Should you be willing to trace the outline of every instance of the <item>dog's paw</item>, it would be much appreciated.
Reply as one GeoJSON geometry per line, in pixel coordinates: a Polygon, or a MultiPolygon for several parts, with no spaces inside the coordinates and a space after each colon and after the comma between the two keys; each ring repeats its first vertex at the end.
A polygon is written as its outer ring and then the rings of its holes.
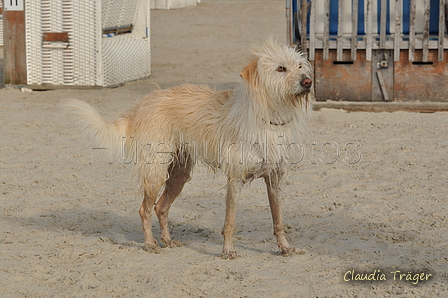
{"type": "Polygon", "coordinates": [[[280,255],[283,255],[281,256],[286,257],[296,255],[306,254],[308,252],[306,251],[307,250],[294,248],[288,247],[284,248],[281,248],[280,255]]]}
{"type": "Polygon", "coordinates": [[[226,259],[224,260],[230,259],[228,260],[239,258],[237,257],[241,257],[237,254],[237,252],[233,250],[234,251],[223,251],[222,255],[221,253],[221,258],[226,259]]]}
{"type": "Polygon", "coordinates": [[[143,250],[151,253],[159,254],[160,252],[160,247],[156,245],[152,245],[146,244],[145,245],[143,248],[143,250]]]}
{"type": "Polygon", "coordinates": [[[185,244],[181,242],[176,240],[170,240],[172,239],[165,241],[163,241],[164,248],[165,247],[173,248],[185,246],[185,244]]]}

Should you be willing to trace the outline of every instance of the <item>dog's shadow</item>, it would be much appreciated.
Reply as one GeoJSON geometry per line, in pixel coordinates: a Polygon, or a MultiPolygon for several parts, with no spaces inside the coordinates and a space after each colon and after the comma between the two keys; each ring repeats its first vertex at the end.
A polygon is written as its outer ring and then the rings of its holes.
{"type": "MultiPolygon", "coordinates": [[[[144,241],[143,232],[138,214],[133,216],[121,215],[109,210],[99,209],[90,209],[83,207],[79,207],[75,209],[60,210],[56,212],[44,212],[31,216],[16,217],[12,216],[5,217],[14,225],[20,225],[30,229],[35,229],[52,232],[60,235],[61,237],[68,236],[96,238],[103,242],[107,242],[124,247],[137,247],[144,248],[144,241]]],[[[174,219],[170,221],[170,230],[173,239],[178,240],[187,246],[202,253],[209,255],[219,255],[220,249],[216,250],[216,253],[203,250],[197,247],[206,242],[213,245],[222,246],[222,236],[215,230],[198,225],[194,222],[186,223],[181,223],[174,219]]],[[[160,231],[157,219],[153,214],[152,222],[153,232],[158,241],[160,231]]]]}
{"type": "MultiPolygon", "coordinates": [[[[34,215],[12,216],[6,216],[2,219],[10,221],[11,225],[28,230],[36,229],[47,232],[61,238],[68,237],[82,243],[83,239],[90,240],[95,239],[124,247],[144,248],[143,232],[138,214],[123,213],[121,214],[105,209],[81,207],[73,209],[64,209],[56,211],[45,211],[34,215]]],[[[417,235],[411,231],[400,231],[392,230],[376,231],[377,223],[367,220],[359,221],[354,219],[350,225],[344,212],[336,213],[330,217],[341,225],[329,227],[325,217],[307,218],[307,216],[294,216],[294,212],[286,210],[285,217],[290,219],[286,223],[291,227],[288,231],[288,237],[292,245],[298,247],[311,245],[319,252],[332,255],[338,253],[326,249],[326,243],[329,239],[336,245],[346,246],[350,242],[350,248],[359,246],[361,250],[365,248],[365,242],[361,237],[372,237],[368,251],[379,250],[375,247],[394,247],[395,243],[413,241],[417,235]],[[320,233],[322,225],[326,227],[325,233],[320,233]]],[[[172,238],[181,242],[188,248],[205,255],[215,257],[220,255],[222,248],[223,241],[221,233],[221,224],[217,222],[211,226],[194,220],[186,223],[175,217],[169,221],[172,238]]],[[[275,243],[275,238],[269,236],[270,222],[266,220],[255,222],[252,218],[241,231],[235,233],[238,240],[235,242],[236,250],[241,253],[248,252],[278,254],[275,243]]],[[[159,240],[159,229],[157,218],[153,216],[152,223],[154,236],[159,240]]],[[[253,209],[254,216],[258,219],[259,212],[253,209]]],[[[209,218],[205,221],[210,224],[209,218]]],[[[165,250],[171,253],[170,249],[165,250]]]]}
{"type": "Polygon", "coordinates": [[[12,221],[18,222],[24,226],[31,228],[35,228],[44,231],[51,231],[64,234],[81,235],[87,237],[98,237],[102,236],[114,239],[118,243],[121,241],[141,241],[142,235],[136,232],[141,227],[136,225],[140,222],[130,217],[120,215],[110,210],[95,209],[91,209],[84,207],[78,207],[75,209],[63,209],[56,212],[52,211],[42,212],[33,216],[15,217],[10,217],[12,221]]]}

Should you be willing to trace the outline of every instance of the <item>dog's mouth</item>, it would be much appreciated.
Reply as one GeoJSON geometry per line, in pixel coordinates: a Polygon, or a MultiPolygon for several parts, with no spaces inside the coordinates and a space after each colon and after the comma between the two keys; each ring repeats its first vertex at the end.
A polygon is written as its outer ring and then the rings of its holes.
{"type": "Polygon", "coordinates": [[[298,92],[294,94],[294,97],[298,100],[302,100],[300,99],[304,96],[302,95],[305,95],[311,92],[311,88],[310,90],[309,88],[298,92]]]}

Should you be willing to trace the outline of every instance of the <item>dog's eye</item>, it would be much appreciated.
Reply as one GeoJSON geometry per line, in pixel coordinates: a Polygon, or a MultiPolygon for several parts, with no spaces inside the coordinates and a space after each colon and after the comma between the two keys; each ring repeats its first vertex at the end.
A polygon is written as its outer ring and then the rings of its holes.
{"type": "Polygon", "coordinates": [[[301,69],[302,68],[302,64],[299,64],[298,68],[301,69]]]}
{"type": "Polygon", "coordinates": [[[286,72],[287,70],[287,68],[283,66],[277,66],[279,67],[275,70],[278,72],[286,72]]]}

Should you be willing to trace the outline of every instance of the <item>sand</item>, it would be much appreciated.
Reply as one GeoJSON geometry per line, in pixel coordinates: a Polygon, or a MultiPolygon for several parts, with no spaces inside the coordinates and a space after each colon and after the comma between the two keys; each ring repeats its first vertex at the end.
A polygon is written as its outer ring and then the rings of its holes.
{"type": "MultiPolygon", "coordinates": [[[[0,89],[0,297],[429,297],[444,297],[448,290],[447,184],[448,160],[448,113],[353,113],[324,109],[315,113],[310,126],[310,135],[303,140],[304,156],[289,174],[284,186],[284,221],[291,245],[308,250],[308,254],[285,257],[278,256],[265,189],[261,179],[244,188],[239,204],[237,216],[236,247],[241,257],[232,261],[220,259],[223,238],[220,234],[224,218],[225,177],[212,175],[202,166],[197,166],[192,179],[171,209],[170,222],[173,237],[185,243],[183,247],[162,249],[160,255],[143,251],[143,236],[137,211],[141,202],[137,187],[131,179],[129,166],[100,159],[87,141],[61,112],[58,106],[61,99],[71,97],[87,100],[109,118],[131,107],[157,83],[163,87],[185,82],[204,83],[223,89],[236,84],[240,70],[249,59],[247,48],[254,42],[263,42],[269,35],[285,41],[284,1],[204,1],[199,6],[169,11],[152,11],[152,54],[153,76],[146,80],[129,83],[115,89],[26,92],[11,88],[0,89]],[[354,281],[362,276],[373,279],[369,281],[354,281]]],[[[159,231],[157,222],[153,220],[155,234],[159,231]]]]}

